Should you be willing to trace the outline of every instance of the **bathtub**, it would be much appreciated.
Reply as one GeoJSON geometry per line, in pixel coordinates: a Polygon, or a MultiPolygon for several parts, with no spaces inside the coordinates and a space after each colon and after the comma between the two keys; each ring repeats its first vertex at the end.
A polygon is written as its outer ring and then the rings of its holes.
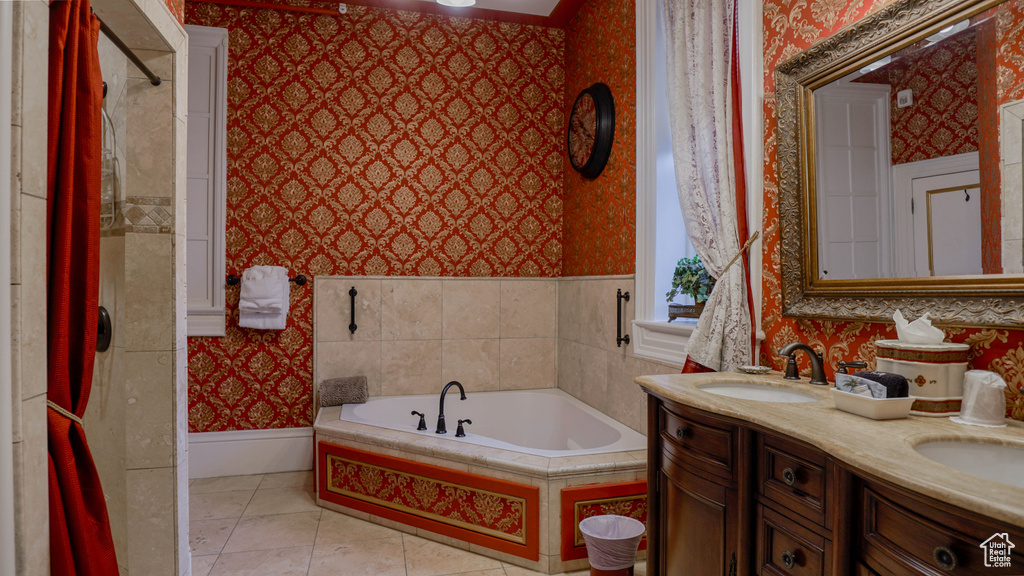
{"type": "MultiPolygon", "coordinates": [[[[482,392],[467,392],[465,401],[459,401],[458,389],[452,388],[446,397],[446,420],[447,434],[453,441],[548,457],[553,457],[640,450],[646,448],[646,437],[614,420],[584,403],[558,389],[482,392]],[[454,436],[459,419],[469,419],[473,423],[465,426],[466,436],[458,439],[454,436]]],[[[365,404],[349,404],[342,408],[340,420],[361,423],[437,437],[435,433],[439,395],[423,395],[370,398],[365,404]],[[426,414],[427,431],[417,431],[418,417],[410,415],[413,410],[426,414]]]]}
{"type": "Polygon", "coordinates": [[[445,409],[448,434],[435,434],[439,394],[372,398],[364,404],[320,409],[315,424],[317,451],[317,501],[321,506],[551,575],[587,567],[585,546],[577,527],[580,519],[594,514],[616,513],[646,520],[646,437],[557,389],[487,392],[467,391],[467,400],[460,402],[457,390],[448,390],[445,409]],[[455,438],[458,419],[472,419],[465,438],[455,438]],[[409,414],[413,410],[426,414],[427,431],[417,431],[418,418],[409,414]]]}

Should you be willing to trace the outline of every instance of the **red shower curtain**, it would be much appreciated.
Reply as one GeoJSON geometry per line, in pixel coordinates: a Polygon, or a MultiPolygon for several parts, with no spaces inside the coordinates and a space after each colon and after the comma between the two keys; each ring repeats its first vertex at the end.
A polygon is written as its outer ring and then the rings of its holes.
{"type": "Polygon", "coordinates": [[[49,495],[51,573],[58,576],[116,576],[118,571],[103,493],[80,419],[85,411],[91,389],[98,322],[98,312],[102,81],[97,50],[99,22],[92,14],[89,0],[58,0],[50,4],[48,108],[47,257],[48,323],[47,327],[49,495]]]}

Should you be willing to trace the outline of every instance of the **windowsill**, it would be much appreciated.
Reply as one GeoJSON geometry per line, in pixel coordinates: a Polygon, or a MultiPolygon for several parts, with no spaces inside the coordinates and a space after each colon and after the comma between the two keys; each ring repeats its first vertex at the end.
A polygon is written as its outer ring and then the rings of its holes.
{"type": "MultiPolygon", "coordinates": [[[[697,323],[697,319],[678,319],[674,322],[660,321],[633,320],[633,351],[635,356],[666,362],[670,364],[682,366],[686,358],[686,351],[689,338],[697,323]]],[[[759,328],[756,332],[755,358],[765,338],[765,333],[759,328]]]]}
{"type": "Polygon", "coordinates": [[[205,308],[201,309],[190,309],[187,313],[187,337],[224,337],[226,334],[226,325],[225,310],[222,308],[205,308]]]}
{"type": "Polygon", "coordinates": [[[637,320],[633,321],[634,326],[640,326],[646,329],[664,333],[677,334],[688,336],[691,334],[697,323],[697,318],[681,318],[671,322],[667,321],[659,321],[637,320]]]}
{"type": "Polygon", "coordinates": [[[666,321],[633,320],[633,349],[634,355],[682,366],[686,357],[686,349],[689,337],[697,323],[697,319],[678,319],[670,323],[666,321]]]}

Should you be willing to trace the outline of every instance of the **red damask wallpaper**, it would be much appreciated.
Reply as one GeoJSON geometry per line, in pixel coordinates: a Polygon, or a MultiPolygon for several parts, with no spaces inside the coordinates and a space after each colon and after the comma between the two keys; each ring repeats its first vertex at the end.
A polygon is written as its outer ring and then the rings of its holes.
{"type": "Polygon", "coordinates": [[[184,10],[185,0],[166,0],[166,3],[170,11],[180,23],[184,23],[185,19],[184,10]]]}
{"type": "Polygon", "coordinates": [[[972,28],[935,45],[921,49],[914,47],[897,54],[898,58],[882,69],[858,79],[857,82],[881,83],[890,85],[891,156],[893,164],[900,164],[976,151],[978,147],[978,67],[976,59],[976,36],[972,28]],[[899,109],[897,103],[897,93],[907,89],[913,90],[913,105],[899,109]]]}
{"type": "MultiPolygon", "coordinates": [[[[773,352],[793,340],[801,340],[825,352],[825,357],[834,370],[838,361],[859,358],[874,366],[874,340],[896,337],[892,324],[789,319],[782,317],[779,248],[778,179],[774,69],[776,65],[867,14],[887,4],[890,0],[837,0],[809,3],[802,0],[764,0],[764,11],[765,133],[764,220],[763,328],[767,336],[760,352],[761,363],[783,370],[785,361],[773,352]]],[[[1024,421],[1024,332],[1008,330],[948,329],[950,340],[972,344],[972,363],[974,368],[992,370],[1002,373],[1009,385],[1007,392],[1007,415],[1024,421]]],[[[1018,84],[1001,81],[1001,95],[1016,91],[1018,84]]]]}
{"type": "MultiPolygon", "coordinates": [[[[563,172],[566,77],[565,30],[352,6],[345,16],[324,16],[188,2],[185,7],[187,23],[229,28],[227,264],[230,273],[258,264],[286,265],[292,273],[427,276],[559,276],[562,271],[563,172]]],[[[293,287],[288,329],[278,333],[237,328],[237,288],[228,288],[228,325],[226,338],[189,338],[190,431],[202,431],[309,426],[311,422],[311,286],[293,287]]],[[[630,146],[630,130],[624,129],[622,146],[630,146]]],[[[628,97],[622,108],[632,127],[628,97]]]]}
{"type": "Polygon", "coordinates": [[[997,56],[998,84],[998,100],[999,104],[1015,101],[1024,98],[1024,59],[1020,54],[1021,46],[1024,46],[1024,0],[1010,0],[993,9],[996,13],[999,48],[997,56]]]}
{"type": "Polygon", "coordinates": [[[564,247],[563,276],[633,274],[635,266],[635,140],[636,122],[635,0],[589,0],[580,10],[569,26],[566,39],[566,67],[565,110],[570,110],[579,92],[600,80],[610,87],[615,103],[616,123],[613,148],[607,166],[597,179],[587,180],[572,168],[566,156],[564,162],[565,181],[563,239],[564,247]]]}

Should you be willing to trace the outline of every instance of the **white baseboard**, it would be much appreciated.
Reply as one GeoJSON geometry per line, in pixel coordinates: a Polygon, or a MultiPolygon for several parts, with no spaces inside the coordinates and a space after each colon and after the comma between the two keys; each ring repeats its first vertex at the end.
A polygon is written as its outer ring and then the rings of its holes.
{"type": "Polygon", "coordinates": [[[189,478],[201,478],[308,470],[313,468],[314,447],[312,427],[300,428],[194,433],[189,433],[189,478]]]}

